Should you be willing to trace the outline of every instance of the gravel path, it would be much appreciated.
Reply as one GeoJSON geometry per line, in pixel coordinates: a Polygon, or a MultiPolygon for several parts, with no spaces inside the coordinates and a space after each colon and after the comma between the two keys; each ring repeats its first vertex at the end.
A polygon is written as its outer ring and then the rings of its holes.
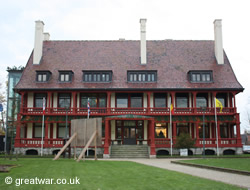
{"type": "MultiPolygon", "coordinates": [[[[199,177],[213,180],[218,181],[225,183],[234,185],[250,189],[250,177],[248,176],[241,175],[223,172],[206,169],[197,168],[193,167],[180,165],[174,164],[171,163],[172,159],[131,159],[130,161],[156,167],[165,169],[179,172],[189,174],[193,176],[197,176],[199,177]]],[[[177,158],[173,160],[177,161],[177,158]]]]}

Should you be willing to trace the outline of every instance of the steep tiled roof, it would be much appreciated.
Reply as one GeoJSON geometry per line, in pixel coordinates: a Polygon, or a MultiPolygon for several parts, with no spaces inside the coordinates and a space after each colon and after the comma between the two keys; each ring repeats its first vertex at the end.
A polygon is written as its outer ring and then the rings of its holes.
{"type": "Polygon", "coordinates": [[[225,65],[217,65],[214,53],[214,41],[185,41],[165,40],[161,41],[147,41],[147,65],[140,65],[140,41],[45,41],[43,47],[43,56],[40,65],[32,65],[33,56],[31,55],[20,81],[16,87],[17,90],[26,89],[69,89],[67,88],[81,89],[141,89],[145,88],[150,89],[215,89],[228,89],[243,91],[242,87],[236,78],[226,55],[225,56],[225,65]],[[82,82],[82,70],[113,70],[113,81],[109,83],[86,83],[82,82]],[[158,79],[156,83],[127,83],[127,70],[157,70],[158,79]],[[189,82],[187,73],[191,70],[213,70],[213,83],[193,83],[189,82]],[[49,70],[53,73],[50,81],[46,83],[36,83],[36,70],[49,70]],[[58,82],[59,73],[58,70],[72,70],[74,73],[73,79],[71,83],[62,83],[58,82]]]}

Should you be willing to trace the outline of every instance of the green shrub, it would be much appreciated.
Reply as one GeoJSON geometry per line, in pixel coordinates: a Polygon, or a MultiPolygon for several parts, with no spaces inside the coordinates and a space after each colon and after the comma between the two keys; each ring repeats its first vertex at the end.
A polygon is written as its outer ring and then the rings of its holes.
{"type": "Polygon", "coordinates": [[[175,148],[180,149],[187,148],[185,149],[194,148],[195,146],[195,140],[192,139],[188,133],[182,133],[177,137],[176,141],[175,148]]]}

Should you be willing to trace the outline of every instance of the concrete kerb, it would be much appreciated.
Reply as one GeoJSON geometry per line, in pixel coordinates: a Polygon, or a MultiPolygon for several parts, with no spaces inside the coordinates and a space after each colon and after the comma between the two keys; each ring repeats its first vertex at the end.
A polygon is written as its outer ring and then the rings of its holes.
{"type": "Polygon", "coordinates": [[[246,171],[237,170],[233,169],[223,168],[218,167],[210,166],[203,165],[190,163],[186,163],[179,161],[171,161],[171,163],[176,164],[183,165],[187,166],[200,168],[205,169],[215,170],[218,171],[226,172],[230,173],[243,175],[250,176],[250,172],[246,171]]]}

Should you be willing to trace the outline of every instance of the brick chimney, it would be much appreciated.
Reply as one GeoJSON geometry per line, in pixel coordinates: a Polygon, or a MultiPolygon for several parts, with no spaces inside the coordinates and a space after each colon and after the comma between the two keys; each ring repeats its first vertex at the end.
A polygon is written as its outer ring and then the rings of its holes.
{"type": "Polygon", "coordinates": [[[144,19],[140,19],[140,23],[141,25],[140,30],[141,28],[140,34],[141,32],[140,39],[141,37],[140,44],[140,50],[141,64],[145,65],[146,63],[147,65],[147,58],[146,43],[146,21],[148,20],[144,19]]]}
{"type": "Polygon", "coordinates": [[[38,20],[40,21],[35,21],[36,25],[35,26],[35,40],[34,45],[33,60],[33,64],[40,64],[40,63],[42,56],[43,45],[43,41],[48,41],[50,37],[49,33],[43,33],[44,28],[44,24],[43,21],[38,20]]]}
{"type": "Polygon", "coordinates": [[[223,49],[222,32],[222,20],[220,19],[216,19],[214,22],[214,40],[215,48],[214,46],[215,52],[215,56],[218,64],[224,64],[224,56],[223,49]]]}

